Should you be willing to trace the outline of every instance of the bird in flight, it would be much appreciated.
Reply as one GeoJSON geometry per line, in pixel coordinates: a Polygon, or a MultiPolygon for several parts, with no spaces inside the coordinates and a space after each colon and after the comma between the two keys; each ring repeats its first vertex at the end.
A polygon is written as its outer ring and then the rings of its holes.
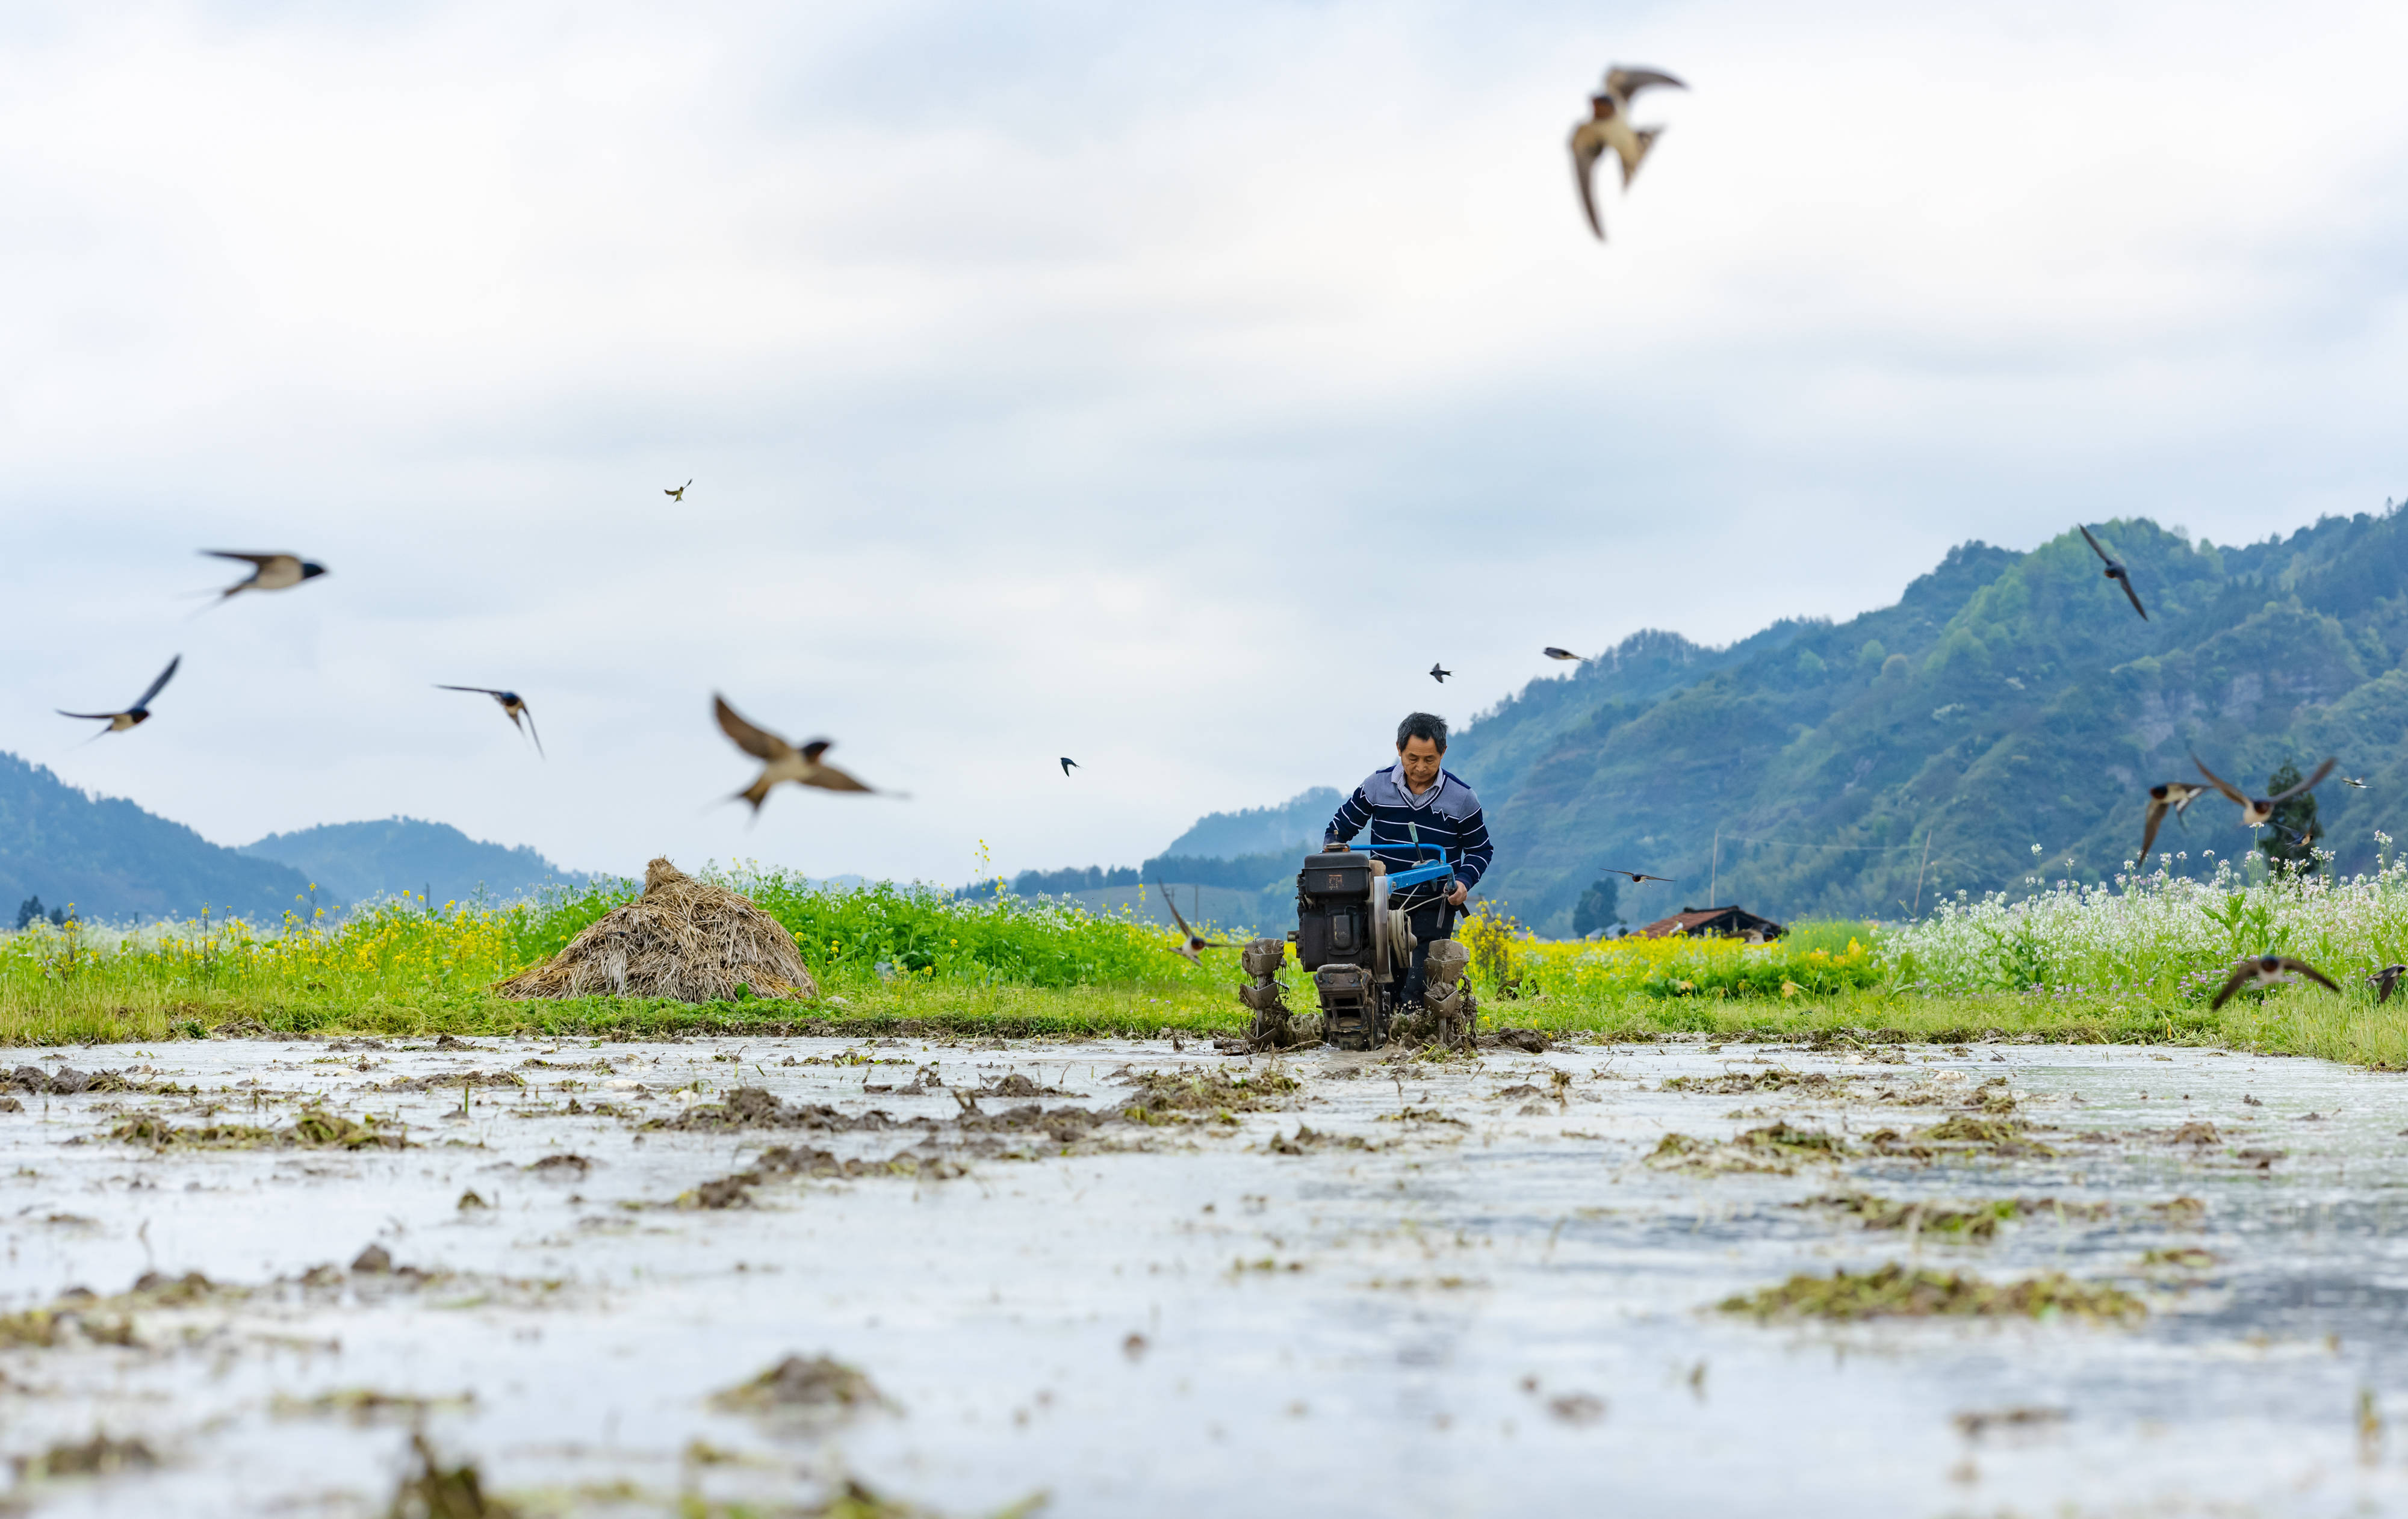
{"type": "Polygon", "coordinates": [[[1685,83],[1668,74],[1644,68],[1627,69],[1616,64],[1608,69],[1600,91],[1591,96],[1592,118],[1575,125],[1569,141],[1582,208],[1595,236],[1601,241],[1606,239],[1594,197],[1594,167],[1609,149],[1618,156],[1625,191],[1662,130],[1661,126],[1633,127],[1628,117],[1631,97],[1646,87],[1661,85],[1686,90],[1685,83]]]}
{"type": "Polygon", "coordinates": [[[1199,950],[1229,947],[1226,942],[1206,940],[1195,933],[1177,910],[1174,899],[1157,879],[1155,884],[1184,938],[1181,944],[1174,946],[1174,952],[1189,959],[1191,963],[1200,966],[1199,950]]]}
{"type": "Polygon", "coordinates": [[[437,689],[483,694],[494,697],[517,728],[524,719],[522,730],[534,741],[540,756],[544,753],[538,735],[535,732],[531,712],[522,697],[513,691],[444,684],[437,683],[437,689]]]}
{"type": "Polygon", "coordinates": [[[1431,678],[1439,683],[1442,684],[1447,678],[1454,673],[1441,667],[1440,663],[1434,662],[1428,672],[1431,678]]]}
{"type": "Polygon", "coordinates": [[[2339,986],[2323,973],[2303,961],[2286,956],[2266,954],[2242,959],[2210,1003],[2210,1010],[2217,1010],[2235,994],[2247,987],[2262,987],[2295,982],[2303,976],[2337,993],[2339,986]]]}
{"type": "Polygon", "coordinates": [[[882,793],[841,769],[823,762],[820,756],[833,745],[829,739],[813,739],[798,749],[781,737],[754,725],[737,713],[722,696],[714,694],[714,711],[721,729],[743,752],[764,761],[765,768],[752,784],[735,795],[748,801],[756,816],[770,790],[782,781],[838,792],[901,795],[897,793],[882,793]]]}
{"type": "Polygon", "coordinates": [[[216,551],[202,551],[206,555],[251,563],[254,567],[251,576],[224,590],[220,600],[229,598],[243,591],[273,591],[290,588],[327,573],[325,566],[287,552],[256,552],[216,551]]]}
{"type": "Polygon", "coordinates": [[[1585,656],[1582,656],[1564,649],[1550,646],[1542,650],[1543,656],[1555,660],[1580,662],[1584,660],[1585,656]]]}
{"type": "Polygon", "coordinates": [[[1068,757],[1065,756],[1060,758],[1059,762],[1062,767],[1062,772],[1067,778],[1071,768],[1077,767],[1078,762],[1068,757]]]}
{"type": "Polygon", "coordinates": [[[1615,867],[1606,867],[1599,873],[1625,876],[1635,883],[1648,881],[1672,882],[1678,878],[1667,878],[1631,871],[1615,867]]]}
{"type": "Polygon", "coordinates": [[[684,494],[694,481],[690,478],[687,482],[674,489],[664,489],[664,494],[681,503],[684,494]]]}
{"type": "Polygon", "coordinates": [[[180,655],[177,655],[136,702],[122,711],[94,713],[72,713],[60,709],[60,714],[79,719],[105,721],[108,724],[101,733],[125,732],[149,719],[149,705],[176,673],[180,664],[180,655]]]}
{"type": "Polygon", "coordinates": [[[2251,798],[2206,768],[2194,752],[2191,756],[2194,763],[2222,795],[2241,807],[2243,824],[2253,828],[2265,825],[2278,804],[2311,789],[2322,781],[2335,768],[2337,757],[2329,757],[2305,780],[2273,797],[2251,798]]]}
{"type": "Polygon", "coordinates": [[[2368,788],[2368,782],[2360,778],[2343,777],[2342,780],[2344,784],[2358,789],[2364,789],[2368,788]]]}
{"type": "Polygon", "coordinates": [[[2138,864],[2143,867],[2162,823],[2169,810],[2181,822],[2189,806],[2212,788],[2184,782],[2170,782],[2148,788],[2149,802],[2145,812],[2143,847],[2138,864]]]}
{"type": "Polygon", "coordinates": [[[2389,999],[2402,976],[2408,974],[2408,965],[2395,964],[2382,967],[2365,980],[2377,989],[2377,1006],[2383,1005],[2389,999]]]}
{"type": "Polygon", "coordinates": [[[2133,586],[2128,570],[2124,565],[2110,556],[2086,526],[2077,524],[2085,538],[2105,565],[2104,577],[2117,582],[2137,612],[2146,621],[2148,616],[2133,586]]]}

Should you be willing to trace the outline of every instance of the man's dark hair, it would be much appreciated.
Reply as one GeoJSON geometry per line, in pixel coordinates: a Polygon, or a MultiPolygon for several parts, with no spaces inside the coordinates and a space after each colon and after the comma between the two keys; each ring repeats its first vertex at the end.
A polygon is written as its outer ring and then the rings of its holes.
{"type": "Polygon", "coordinates": [[[1397,737],[1397,748],[1400,752],[1411,738],[1420,738],[1430,741],[1441,754],[1446,751],[1448,741],[1447,727],[1443,718],[1426,712],[1414,712],[1408,715],[1399,724],[1397,737]]]}

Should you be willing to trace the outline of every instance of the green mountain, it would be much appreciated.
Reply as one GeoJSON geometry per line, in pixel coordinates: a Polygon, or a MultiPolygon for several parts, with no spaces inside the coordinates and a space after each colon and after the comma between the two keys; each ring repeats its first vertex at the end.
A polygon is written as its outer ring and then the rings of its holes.
{"type": "Polygon", "coordinates": [[[289,866],[349,901],[367,901],[380,896],[424,893],[435,903],[473,900],[480,892],[490,899],[507,899],[531,893],[548,884],[577,884],[587,879],[584,873],[561,869],[529,846],[509,847],[476,840],[451,825],[397,816],[387,820],[328,824],[266,837],[241,848],[244,854],[289,866]]]}
{"type": "Polygon", "coordinates": [[[1331,786],[1309,789],[1279,806],[1208,814],[1171,842],[1157,859],[1184,857],[1225,859],[1318,844],[1326,823],[1344,799],[1345,794],[1331,786]]]}
{"type": "MultiPolygon", "coordinates": [[[[2138,854],[2147,785],[2197,776],[2189,750],[2243,789],[2259,790],[2277,767],[2339,755],[2343,769],[2317,795],[2325,838],[2344,874],[2375,864],[2375,830],[2401,831],[2408,769],[2408,518],[2389,513],[2330,520],[2243,549],[2189,542],[2146,520],[2111,522],[2098,535],[2129,566],[2151,620],[2139,619],[2076,532],[2024,554],[1969,542],[1908,587],[1899,603],[1844,622],[1785,622],[1724,651],[1702,650],[1670,633],[1643,632],[1570,677],[1539,681],[1465,727],[1447,763],[1481,792],[1498,852],[1484,891],[1543,933],[1565,934],[1581,894],[1605,866],[1678,877],[1677,884],[1623,888],[1621,913],[1634,923],[1714,899],[1785,920],[1826,915],[1904,916],[1945,892],[2018,888],[2035,871],[2095,882],[2138,854]]],[[[2178,872],[2205,873],[2204,851],[2236,859],[2254,844],[2229,804],[2210,796],[2158,838],[2178,872]]]]}
{"type": "MultiPolygon", "coordinates": [[[[46,908],[69,906],[83,921],[122,923],[195,915],[206,908],[269,924],[280,921],[310,882],[286,865],[248,855],[209,842],[190,828],[157,816],[126,800],[93,796],[62,782],[50,770],[0,752],[0,929],[13,925],[20,904],[38,896],[46,908]]],[[[337,905],[336,896],[322,890],[316,900],[320,906],[337,905]]]]}

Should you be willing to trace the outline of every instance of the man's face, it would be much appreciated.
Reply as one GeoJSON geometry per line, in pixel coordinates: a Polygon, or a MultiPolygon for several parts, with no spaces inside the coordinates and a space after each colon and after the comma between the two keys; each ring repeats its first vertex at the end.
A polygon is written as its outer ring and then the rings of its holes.
{"type": "Polygon", "coordinates": [[[1427,790],[1438,780],[1443,752],[1429,739],[1419,736],[1409,738],[1398,750],[1408,788],[1416,795],[1427,790]]]}

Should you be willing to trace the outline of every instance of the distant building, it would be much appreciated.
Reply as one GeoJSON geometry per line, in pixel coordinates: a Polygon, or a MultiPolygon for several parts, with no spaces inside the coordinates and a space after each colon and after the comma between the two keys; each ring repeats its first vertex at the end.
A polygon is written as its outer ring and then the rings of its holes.
{"type": "Polygon", "coordinates": [[[1683,908],[1679,913],[1633,930],[1636,937],[1656,938],[1678,935],[1693,937],[1738,937],[1756,943],[1768,942],[1786,934],[1785,924],[1751,913],[1735,905],[1702,909],[1683,908]]]}

